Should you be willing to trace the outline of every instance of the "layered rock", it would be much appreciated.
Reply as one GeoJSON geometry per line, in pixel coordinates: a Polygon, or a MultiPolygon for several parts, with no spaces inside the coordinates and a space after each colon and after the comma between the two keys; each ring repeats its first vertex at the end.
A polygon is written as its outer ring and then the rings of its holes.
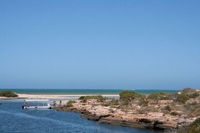
{"type": "Polygon", "coordinates": [[[68,111],[77,112],[81,113],[81,116],[90,120],[94,120],[99,122],[100,123],[115,125],[121,126],[125,126],[139,128],[147,128],[165,130],[174,130],[178,129],[184,125],[188,125],[193,122],[196,118],[190,118],[183,116],[174,116],[167,114],[156,112],[151,112],[144,114],[133,114],[131,110],[123,111],[120,109],[116,108],[112,108],[109,106],[106,107],[101,105],[101,103],[95,100],[90,100],[85,103],[83,103],[79,100],[78,100],[74,103],[72,107],[62,106],[64,107],[57,108],[57,110],[64,111],[68,111]]]}
{"type": "Polygon", "coordinates": [[[139,128],[144,128],[157,129],[171,132],[176,132],[179,130],[183,130],[183,128],[189,125],[193,122],[200,117],[200,91],[188,88],[176,94],[160,93],[156,93],[148,95],[143,95],[132,92],[125,91],[120,94],[120,99],[110,99],[104,98],[100,96],[88,96],[82,97],[78,100],[69,102],[66,106],[62,106],[55,109],[62,111],[66,111],[77,112],[81,113],[81,116],[88,119],[97,121],[100,123],[115,125],[121,126],[125,126],[139,128]]]}

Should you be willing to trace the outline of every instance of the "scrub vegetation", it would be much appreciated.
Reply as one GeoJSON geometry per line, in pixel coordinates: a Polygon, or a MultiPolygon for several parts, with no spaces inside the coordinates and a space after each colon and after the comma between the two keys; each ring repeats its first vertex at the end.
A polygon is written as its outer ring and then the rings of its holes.
{"type": "Polygon", "coordinates": [[[186,127],[179,131],[179,133],[200,133],[200,118],[197,119],[190,125],[186,127]]]}
{"type": "Polygon", "coordinates": [[[1,91],[0,94],[1,97],[17,97],[19,96],[15,93],[9,90],[4,90],[6,91],[1,91]]]}
{"type": "Polygon", "coordinates": [[[100,102],[102,102],[106,99],[104,97],[99,95],[100,96],[82,96],[78,99],[84,102],[86,102],[91,99],[95,99],[100,102]]]}
{"type": "Polygon", "coordinates": [[[73,107],[73,104],[77,102],[73,100],[71,100],[67,102],[67,107],[73,107]]]}

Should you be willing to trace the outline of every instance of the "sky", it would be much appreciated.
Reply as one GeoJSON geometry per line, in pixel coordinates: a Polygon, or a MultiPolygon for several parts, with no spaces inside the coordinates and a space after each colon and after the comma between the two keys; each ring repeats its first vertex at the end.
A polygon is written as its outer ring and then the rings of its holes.
{"type": "Polygon", "coordinates": [[[0,0],[0,88],[82,88],[107,89],[111,88],[128,89],[177,89],[189,87],[196,88],[200,88],[200,0],[99,0],[0,0]]]}

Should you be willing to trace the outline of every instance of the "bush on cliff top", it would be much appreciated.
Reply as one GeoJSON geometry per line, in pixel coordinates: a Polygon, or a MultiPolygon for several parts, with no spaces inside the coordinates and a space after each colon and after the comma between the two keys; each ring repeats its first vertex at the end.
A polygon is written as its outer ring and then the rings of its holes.
{"type": "Polygon", "coordinates": [[[189,100],[190,99],[188,95],[184,94],[180,94],[178,95],[177,96],[176,101],[180,103],[181,103],[185,104],[187,100],[189,100]]]}
{"type": "Polygon", "coordinates": [[[191,94],[188,94],[189,98],[195,98],[199,96],[200,96],[200,94],[196,92],[195,92],[191,94]]]}
{"type": "Polygon", "coordinates": [[[154,93],[149,95],[148,98],[148,99],[159,100],[172,100],[173,98],[173,94],[171,94],[163,92],[158,92],[160,93],[154,93]]]}
{"type": "Polygon", "coordinates": [[[145,96],[141,94],[135,92],[127,91],[123,91],[119,94],[120,96],[120,100],[131,100],[139,98],[144,98],[145,96]]]}
{"type": "Polygon", "coordinates": [[[120,96],[120,102],[121,100],[124,104],[128,105],[131,101],[138,99],[141,100],[139,99],[143,99],[146,97],[144,95],[136,93],[136,92],[127,91],[123,91],[119,94],[120,96]]]}
{"type": "Polygon", "coordinates": [[[71,100],[67,102],[67,107],[72,107],[75,102],[76,104],[76,101],[71,100]]]}
{"type": "Polygon", "coordinates": [[[176,100],[177,102],[185,104],[187,100],[189,100],[191,98],[196,98],[200,96],[200,92],[197,92],[196,90],[189,88],[185,89],[184,89],[181,94],[176,94],[176,100]]]}
{"type": "Polygon", "coordinates": [[[187,93],[192,93],[196,92],[196,90],[192,88],[185,88],[182,90],[182,94],[183,93],[187,94],[185,93],[189,94],[187,93]]]}
{"type": "Polygon", "coordinates": [[[18,97],[18,95],[13,92],[9,90],[5,90],[5,91],[0,92],[0,96],[7,97],[18,97]]]}
{"type": "Polygon", "coordinates": [[[80,100],[84,102],[85,102],[90,99],[95,99],[100,102],[102,102],[106,99],[102,96],[82,96],[78,99],[80,100]]]}

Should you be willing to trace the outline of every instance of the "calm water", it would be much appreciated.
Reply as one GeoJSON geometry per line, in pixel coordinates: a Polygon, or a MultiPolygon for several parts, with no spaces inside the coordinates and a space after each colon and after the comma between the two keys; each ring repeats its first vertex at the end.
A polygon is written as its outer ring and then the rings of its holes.
{"type": "Polygon", "coordinates": [[[106,125],[102,124],[98,124],[97,122],[87,120],[80,117],[79,114],[66,112],[59,112],[52,110],[23,110],[22,111],[21,106],[24,102],[16,101],[3,101],[1,105],[0,106],[0,133],[158,133],[158,131],[144,130],[131,128],[115,126],[106,125]]]}
{"type": "MultiPolygon", "coordinates": [[[[121,89],[9,89],[12,90],[17,93],[34,94],[118,94],[122,91],[124,90],[121,89]]],[[[171,93],[175,93],[179,90],[149,90],[145,89],[147,90],[128,90],[131,91],[135,91],[139,93],[146,94],[154,93],[159,92],[166,92],[171,93]]],[[[6,90],[4,89],[0,89],[0,91],[2,90],[6,90]]]]}

